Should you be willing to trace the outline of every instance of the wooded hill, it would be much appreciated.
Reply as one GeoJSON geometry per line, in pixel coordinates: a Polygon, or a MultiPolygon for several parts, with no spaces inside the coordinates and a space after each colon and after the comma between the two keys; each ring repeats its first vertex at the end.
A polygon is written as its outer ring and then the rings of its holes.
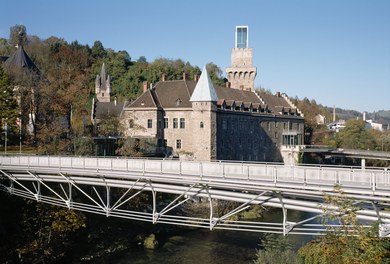
{"type": "MultiPolygon", "coordinates": [[[[28,35],[25,26],[17,25],[10,28],[10,39],[0,38],[0,56],[10,56],[15,50],[18,43],[22,45],[40,71],[42,78],[34,85],[37,89],[34,95],[38,97],[33,100],[31,91],[25,90],[23,96],[23,100],[30,100],[31,104],[24,104],[37,112],[35,125],[36,132],[32,141],[35,145],[39,145],[43,153],[72,153],[72,148],[77,147],[78,138],[85,140],[85,136],[91,136],[91,130],[86,131],[83,125],[83,116],[90,116],[92,99],[94,95],[96,77],[100,72],[103,62],[106,66],[107,73],[111,76],[113,94],[119,101],[134,100],[142,93],[143,82],[155,83],[161,80],[163,73],[167,81],[181,79],[184,72],[190,78],[201,73],[200,68],[182,60],[176,59],[157,58],[150,63],[144,55],[134,60],[127,51],[115,51],[109,48],[105,48],[99,40],[95,41],[92,47],[81,44],[76,41],[69,43],[61,38],[53,36],[43,40],[36,36],[28,35]],[[71,128],[64,132],[63,120],[66,116],[71,122],[71,128]],[[74,142],[70,142],[68,138],[73,138],[74,142]]],[[[7,74],[0,69],[0,95],[2,99],[0,104],[2,117],[8,117],[10,142],[18,143],[19,135],[17,128],[14,124],[19,112],[16,106],[15,94],[12,87],[32,87],[31,81],[16,75],[7,74]]],[[[305,115],[306,131],[305,135],[309,135],[305,143],[311,144],[329,144],[326,126],[316,124],[316,116],[320,114],[326,117],[327,123],[332,121],[333,108],[324,106],[309,98],[300,99],[296,97],[291,99],[305,115]]],[[[207,68],[210,76],[215,85],[223,85],[226,80],[222,75],[222,70],[213,63],[208,63],[207,68]]],[[[336,108],[337,119],[355,119],[362,116],[361,112],[336,108]]],[[[390,122],[390,111],[379,111],[366,116],[377,121],[390,122]]],[[[23,109],[22,123],[26,125],[28,109],[23,109]]]]}

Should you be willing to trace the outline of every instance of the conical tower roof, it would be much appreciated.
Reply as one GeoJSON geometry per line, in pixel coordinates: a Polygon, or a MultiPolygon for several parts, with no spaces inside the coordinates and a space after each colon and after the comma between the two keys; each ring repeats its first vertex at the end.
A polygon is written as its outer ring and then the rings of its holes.
{"type": "Polygon", "coordinates": [[[24,49],[22,45],[19,45],[16,51],[5,61],[3,65],[5,69],[10,71],[15,70],[20,70],[26,73],[34,73],[39,75],[40,74],[38,69],[31,59],[27,54],[24,49]]]}
{"type": "Polygon", "coordinates": [[[208,101],[206,102],[214,101],[218,101],[218,97],[216,93],[215,89],[209,76],[205,65],[202,72],[202,73],[197,83],[190,99],[190,102],[203,101],[208,101]]]}

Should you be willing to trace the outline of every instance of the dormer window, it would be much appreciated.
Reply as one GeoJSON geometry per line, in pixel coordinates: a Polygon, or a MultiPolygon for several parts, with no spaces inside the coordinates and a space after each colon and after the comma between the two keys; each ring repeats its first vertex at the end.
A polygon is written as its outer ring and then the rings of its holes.
{"type": "Polygon", "coordinates": [[[141,106],[144,106],[145,105],[144,101],[141,101],[141,106]]]}
{"type": "Polygon", "coordinates": [[[182,102],[183,101],[179,98],[177,99],[176,100],[176,106],[179,106],[182,102]]]}

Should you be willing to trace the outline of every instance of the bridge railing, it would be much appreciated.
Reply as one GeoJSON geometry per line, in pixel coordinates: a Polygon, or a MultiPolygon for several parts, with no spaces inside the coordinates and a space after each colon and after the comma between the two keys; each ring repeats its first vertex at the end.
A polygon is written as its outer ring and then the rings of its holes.
{"type": "Polygon", "coordinates": [[[296,183],[314,185],[332,185],[339,184],[344,186],[348,186],[374,190],[379,189],[385,189],[390,190],[390,172],[386,167],[385,169],[332,167],[312,166],[296,166],[276,164],[204,161],[167,160],[161,159],[131,159],[109,158],[79,157],[65,156],[0,156],[0,166],[27,167],[27,168],[38,167],[43,167],[63,169],[104,170],[128,172],[133,172],[145,174],[162,175],[176,175],[184,177],[193,177],[206,178],[220,180],[244,180],[252,182],[260,181],[274,183],[296,183]]]}

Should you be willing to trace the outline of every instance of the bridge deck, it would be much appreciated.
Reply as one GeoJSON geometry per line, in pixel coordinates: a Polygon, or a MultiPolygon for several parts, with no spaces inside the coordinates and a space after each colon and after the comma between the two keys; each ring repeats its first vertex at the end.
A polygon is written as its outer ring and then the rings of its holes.
{"type": "MultiPolygon", "coordinates": [[[[359,219],[374,221],[379,219],[384,223],[390,223],[390,214],[378,208],[387,207],[390,201],[390,174],[387,169],[369,168],[352,168],[313,166],[295,166],[276,164],[210,161],[197,161],[146,159],[134,159],[48,156],[0,156],[0,177],[11,182],[9,186],[1,185],[9,192],[24,197],[76,209],[115,216],[131,218],[135,213],[121,210],[118,205],[113,207],[108,199],[105,203],[96,188],[107,188],[107,198],[111,188],[122,188],[126,190],[132,190],[167,193],[175,194],[187,201],[191,197],[205,198],[210,200],[217,199],[239,202],[246,205],[231,214],[235,214],[252,204],[304,211],[321,215],[323,211],[322,203],[325,194],[335,195],[334,186],[340,185],[344,196],[362,203],[371,202],[375,210],[362,206],[356,213],[359,219]],[[72,201],[72,188],[84,194],[92,203],[88,205],[72,201]],[[91,186],[97,196],[93,198],[83,191],[83,186],[91,186]],[[52,190],[49,183],[59,184],[65,196],[52,190]],[[50,190],[55,196],[47,195],[41,192],[41,186],[50,190]],[[25,184],[31,182],[32,187],[25,184]],[[70,188],[65,191],[67,184],[70,188]]],[[[188,226],[192,220],[181,220],[180,216],[169,215],[164,212],[157,213],[156,198],[153,197],[153,212],[146,217],[138,212],[138,220],[147,219],[154,221],[174,221],[177,225],[184,221],[188,226]]],[[[211,203],[210,221],[205,226],[215,227],[211,203]]],[[[287,216],[283,223],[283,233],[287,232],[287,216]]],[[[221,221],[227,217],[218,218],[220,229],[226,222],[221,221]]],[[[117,201],[121,206],[124,202],[120,202],[122,198],[117,201]]]]}

